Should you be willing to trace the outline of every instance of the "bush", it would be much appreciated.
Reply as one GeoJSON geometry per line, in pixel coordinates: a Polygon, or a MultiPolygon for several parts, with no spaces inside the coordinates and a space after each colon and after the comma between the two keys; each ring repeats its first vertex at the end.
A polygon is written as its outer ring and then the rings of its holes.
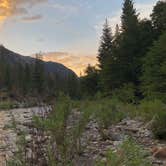
{"type": "Polygon", "coordinates": [[[127,139],[127,140],[123,142],[123,143],[119,148],[116,153],[111,150],[110,149],[106,155],[106,161],[100,161],[95,165],[100,166],[106,166],[104,165],[117,166],[150,166],[150,162],[145,158],[146,154],[146,152],[138,145],[132,140],[131,139],[127,139]]]}
{"type": "Polygon", "coordinates": [[[155,100],[153,101],[144,101],[140,104],[139,108],[139,112],[142,117],[146,120],[151,120],[151,127],[153,132],[156,137],[162,139],[166,139],[166,105],[159,100],[155,100]]]}
{"type": "Polygon", "coordinates": [[[105,131],[105,129],[107,129],[113,124],[120,122],[125,116],[126,115],[125,112],[121,111],[119,106],[120,106],[119,102],[116,100],[105,99],[103,100],[94,102],[92,106],[93,107],[92,110],[94,110],[94,115],[96,120],[97,120],[99,127],[99,131],[101,135],[102,139],[107,139],[108,136],[107,135],[105,131]]]}
{"type": "Polygon", "coordinates": [[[1,101],[0,104],[0,109],[5,110],[11,109],[15,107],[15,103],[14,103],[10,101],[1,101]]]}
{"type": "Polygon", "coordinates": [[[98,104],[98,105],[96,109],[96,118],[98,122],[100,127],[103,128],[107,128],[112,124],[117,123],[122,120],[125,116],[125,112],[121,111],[119,105],[120,105],[117,100],[112,100],[106,99],[102,101],[98,104]]]}
{"type": "Polygon", "coordinates": [[[166,141],[166,109],[165,107],[165,111],[160,111],[156,116],[152,125],[152,130],[155,136],[160,139],[165,139],[166,141]]]}
{"type": "Polygon", "coordinates": [[[136,102],[135,92],[135,88],[133,84],[125,84],[123,87],[118,89],[114,90],[112,94],[113,98],[116,98],[120,101],[126,103],[132,103],[136,102]]]}
{"type": "Polygon", "coordinates": [[[159,100],[153,100],[149,101],[147,100],[143,100],[138,107],[138,111],[139,111],[138,113],[146,120],[151,120],[156,116],[162,112],[166,110],[166,105],[159,100]]]}

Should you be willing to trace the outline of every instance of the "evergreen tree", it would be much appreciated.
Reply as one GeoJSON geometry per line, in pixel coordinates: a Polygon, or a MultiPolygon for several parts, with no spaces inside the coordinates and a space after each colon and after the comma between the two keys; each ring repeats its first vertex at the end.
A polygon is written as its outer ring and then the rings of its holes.
{"type": "Polygon", "coordinates": [[[162,34],[162,32],[166,31],[166,1],[158,1],[153,10],[153,12],[151,16],[154,28],[156,32],[157,37],[162,34]]]}
{"type": "Polygon", "coordinates": [[[109,27],[107,19],[104,25],[103,32],[101,39],[101,43],[99,49],[99,53],[98,57],[100,70],[99,76],[100,74],[100,83],[99,81],[100,86],[103,91],[107,91],[110,90],[111,86],[111,79],[110,81],[111,75],[111,64],[114,60],[113,51],[113,38],[111,30],[111,28],[109,27]]]}
{"type": "Polygon", "coordinates": [[[105,64],[106,63],[108,58],[111,56],[112,48],[112,41],[113,39],[111,29],[108,24],[107,18],[106,21],[104,25],[103,32],[101,39],[99,50],[99,53],[97,58],[98,58],[100,70],[102,70],[104,68],[105,64]]]}
{"type": "Polygon", "coordinates": [[[119,25],[117,23],[115,29],[114,40],[115,40],[120,36],[120,32],[119,25]]]}
{"type": "Polygon", "coordinates": [[[36,54],[36,58],[35,63],[33,74],[33,91],[38,94],[42,94],[44,89],[44,68],[42,60],[41,62],[42,58],[42,55],[40,54],[36,54]]]}
{"type": "Polygon", "coordinates": [[[32,70],[30,68],[29,64],[26,64],[24,70],[23,83],[24,81],[24,90],[23,88],[24,94],[27,94],[31,92],[32,86],[32,70]]]}
{"type": "Polygon", "coordinates": [[[5,87],[9,90],[11,90],[12,84],[11,72],[11,68],[9,64],[6,63],[5,66],[5,73],[4,77],[6,78],[4,78],[5,82],[5,87]]]}
{"type": "Polygon", "coordinates": [[[144,95],[150,98],[158,98],[164,101],[165,103],[166,97],[166,49],[165,45],[166,41],[166,33],[164,33],[157,42],[154,43],[154,45],[147,54],[145,58],[144,57],[143,71],[143,75],[141,79],[142,81],[142,89],[144,93],[144,95]]]}
{"type": "Polygon", "coordinates": [[[119,79],[114,81],[117,82],[117,86],[122,86],[123,84],[130,83],[134,83],[136,84],[138,80],[138,74],[140,71],[138,60],[140,58],[139,55],[139,43],[140,45],[139,36],[138,17],[136,13],[136,10],[134,9],[132,0],[125,0],[124,3],[123,8],[123,12],[121,17],[122,27],[122,31],[118,40],[118,44],[117,45],[114,53],[116,56],[116,66],[118,66],[118,69],[115,74],[114,72],[115,79],[119,79]]]}
{"type": "Polygon", "coordinates": [[[99,88],[98,85],[99,77],[98,70],[95,70],[97,69],[93,66],[89,65],[88,66],[85,71],[85,76],[83,76],[80,78],[81,84],[81,90],[82,94],[87,95],[93,96],[94,95],[98,92],[99,88]]]}

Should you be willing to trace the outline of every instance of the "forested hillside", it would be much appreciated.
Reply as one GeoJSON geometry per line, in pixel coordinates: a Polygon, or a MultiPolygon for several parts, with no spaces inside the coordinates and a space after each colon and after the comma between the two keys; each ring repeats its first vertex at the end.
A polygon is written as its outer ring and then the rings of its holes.
{"type": "Polygon", "coordinates": [[[1,99],[10,97],[14,99],[16,98],[21,100],[21,98],[32,97],[37,97],[40,95],[41,99],[45,99],[50,96],[54,97],[58,95],[58,93],[63,92],[71,96],[72,97],[76,97],[78,94],[78,79],[75,73],[61,64],[52,62],[46,62],[42,61],[42,54],[36,54],[36,58],[34,58],[17,54],[7,49],[3,46],[0,46],[0,83],[1,99]],[[70,85],[75,85],[74,88],[70,85]]]}

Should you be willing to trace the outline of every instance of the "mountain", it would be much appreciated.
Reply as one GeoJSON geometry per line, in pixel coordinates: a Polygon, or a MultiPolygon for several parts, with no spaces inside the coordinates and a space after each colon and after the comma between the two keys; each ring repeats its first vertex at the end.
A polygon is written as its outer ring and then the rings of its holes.
{"type": "MultiPolygon", "coordinates": [[[[3,46],[1,44],[0,49],[0,57],[2,57],[3,55],[4,60],[8,62],[8,63],[12,65],[16,65],[17,63],[21,63],[22,65],[29,64],[34,64],[36,59],[32,57],[28,56],[24,56],[16,53],[10,50],[9,50],[3,46]]],[[[48,61],[49,62],[42,61],[43,64],[44,62],[44,67],[46,72],[55,74],[62,78],[65,78],[69,76],[67,75],[72,75],[76,76],[76,75],[73,71],[61,64],[60,63],[48,61]]]]}
{"type": "Polygon", "coordinates": [[[47,52],[43,53],[43,60],[45,61],[49,61],[61,63],[63,64],[74,71],[78,76],[81,72],[83,75],[86,68],[88,65],[89,64],[94,65],[94,67],[97,63],[97,59],[95,54],[91,54],[85,55],[81,54],[77,54],[65,52],[47,52]]]}

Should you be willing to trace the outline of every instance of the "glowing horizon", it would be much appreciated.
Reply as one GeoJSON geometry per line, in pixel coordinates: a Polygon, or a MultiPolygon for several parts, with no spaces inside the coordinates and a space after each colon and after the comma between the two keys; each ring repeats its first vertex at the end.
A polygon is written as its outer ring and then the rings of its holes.
{"type": "MultiPolygon", "coordinates": [[[[0,0],[0,43],[9,49],[14,51],[23,55],[32,55],[38,52],[67,52],[69,56],[64,56],[67,60],[50,57],[47,56],[47,60],[51,59],[61,63],[72,69],[78,74],[83,71],[85,67],[89,64],[95,65],[97,62],[96,57],[103,24],[106,17],[107,17],[111,26],[114,30],[116,24],[120,24],[120,17],[123,0],[112,1],[104,0],[96,0],[94,1],[88,0],[22,0],[0,0]]],[[[135,6],[141,18],[148,18],[157,0],[135,0],[135,6]]]]}

